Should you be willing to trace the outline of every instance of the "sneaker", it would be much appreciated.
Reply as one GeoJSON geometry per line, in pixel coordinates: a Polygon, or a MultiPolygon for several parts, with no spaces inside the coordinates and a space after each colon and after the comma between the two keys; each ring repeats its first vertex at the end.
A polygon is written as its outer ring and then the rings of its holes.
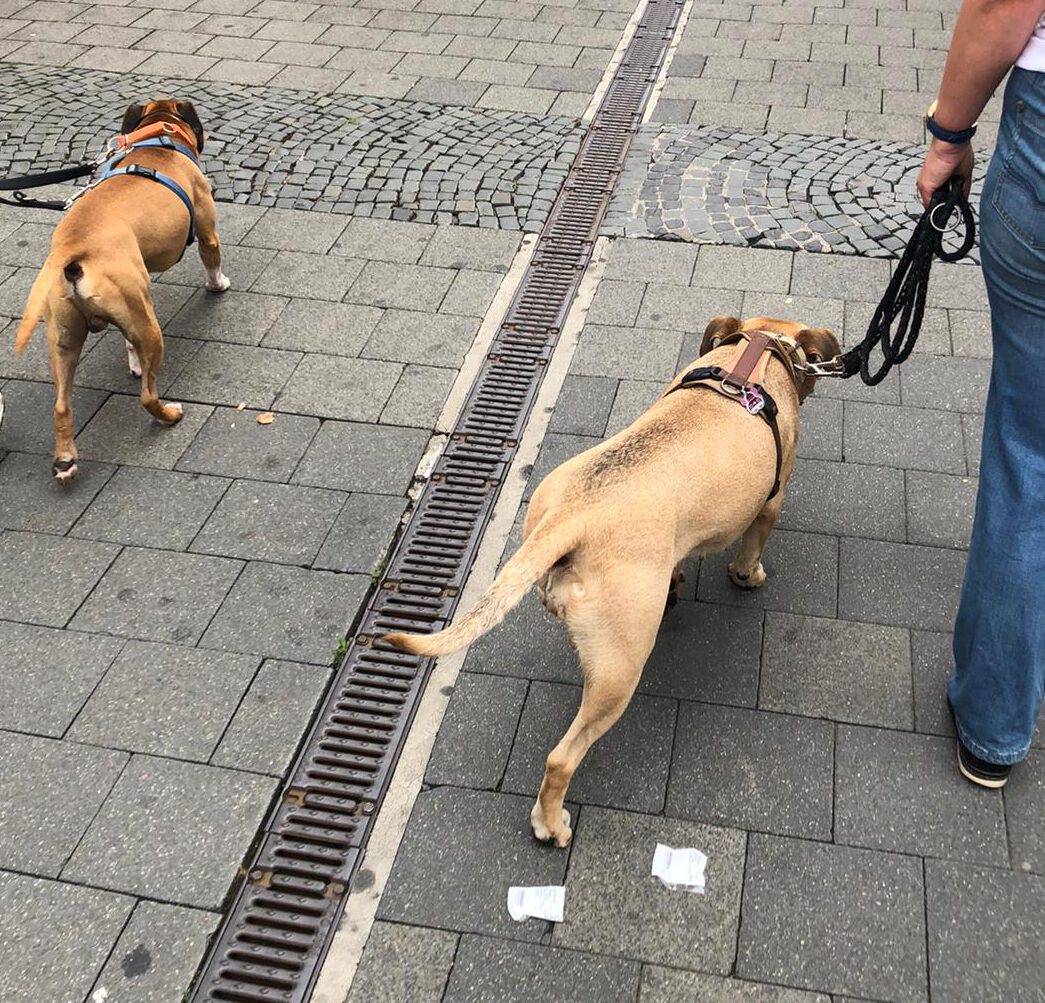
{"type": "Polygon", "coordinates": [[[989,789],[999,789],[1005,786],[1013,766],[990,763],[976,756],[962,744],[961,740],[957,739],[957,757],[959,770],[964,777],[973,783],[989,789]]]}

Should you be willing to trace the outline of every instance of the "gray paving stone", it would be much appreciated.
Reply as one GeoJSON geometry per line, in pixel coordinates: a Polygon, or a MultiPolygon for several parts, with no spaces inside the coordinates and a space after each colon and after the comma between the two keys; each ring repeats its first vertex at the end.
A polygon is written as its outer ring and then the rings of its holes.
{"type": "Polygon", "coordinates": [[[965,441],[967,462],[970,475],[975,476],[979,475],[982,440],[983,416],[972,414],[962,414],[962,424],[965,441]]]}
{"type": "Polygon", "coordinates": [[[74,629],[180,644],[196,644],[243,567],[242,561],[148,549],[126,547],[75,615],[71,624],[74,629]]]}
{"type": "Polygon", "coordinates": [[[833,725],[829,722],[742,709],[681,702],[666,807],[666,814],[722,825],[828,841],[832,835],[833,762],[834,748],[833,725]]]}
{"type": "Polygon", "coordinates": [[[510,266],[520,243],[520,234],[509,231],[472,229],[467,227],[447,227],[437,229],[420,257],[420,264],[433,266],[505,273],[510,266]]]}
{"type": "Polygon", "coordinates": [[[750,707],[755,706],[758,691],[759,657],[762,646],[762,612],[701,603],[681,602],[663,619],[656,645],[646,666],[638,690],[642,693],[750,707]]]}
{"type": "Polygon", "coordinates": [[[405,97],[410,100],[457,105],[467,107],[477,104],[487,88],[487,83],[462,80],[453,80],[423,77],[407,91],[405,97]]]}
{"type": "Polygon", "coordinates": [[[693,972],[688,972],[652,966],[644,966],[639,1003],[674,1003],[680,999],[699,1000],[705,1003],[830,1003],[830,997],[796,990],[693,972]]]}
{"type": "Polygon", "coordinates": [[[436,227],[420,223],[380,220],[355,217],[332,248],[333,254],[371,261],[389,261],[416,264],[436,231],[436,227]]]}
{"type": "Polygon", "coordinates": [[[804,459],[798,463],[788,483],[779,523],[782,528],[825,534],[902,541],[906,534],[903,474],[899,469],[804,459]]]}
{"type": "Polygon", "coordinates": [[[450,785],[491,790],[497,789],[505,772],[527,693],[527,683],[521,679],[471,673],[460,673],[456,682],[425,773],[425,782],[434,785],[450,785]]]}
{"type": "Polygon", "coordinates": [[[315,708],[323,694],[331,672],[329,666],[303,665],[291,662],[266,661],[261,667],[238,708],[210,761],[215,765],[261,773],[281,777],[287,769],[315,708]]]}
{"type": "Polygon", "coordinates": [[[516,112],[536,116],[547,115],[556,97],[556,92],[551,90],[542,90],[506,85],[494,84],[489,86],[478,103],[479,107],[507,112],[516,112]]]}
{"type": "Polygon", "coordinates": [[[537,994],[552,999],[568,985],[570,998],[577,1003],[631,1003],[635,998],[640,970],[637,964],[619,960],[541,946],[467,935],[461,939],[444,998],[449,1003],[525,1003],[537,994]]]}
{"type": "Polygon", "coordinates": [[[1004,867],[1009,863],[1002,798],[966,782],[956,769],[954,744],[951,739],[875,729],[841,726],[838,732],[836,759],[835,821],[834,838],[836,842],[923,856],[962,860],[1004,867]]]}
{"type": "Polygon", "coordinates": [[[201,644],[225,650],[239,651],[314,664],[330,664],[338,639],[351,623],[369,586],[369,578],[356,575],[342,575],[252,562],[246,568],[206,631],[201,644]]]}
{"type": "Polygon", "coordinates": [[[676,373],[676,366],[683,339],[682,331],[593,325],[587,325],[570,366],[570,373],[579,375],[619,377],[625,374],[635,380],[661,381],[666,385],[676,373]]]}
{"type": "Polygon", "coordinates": [[[0,621],[0,727],[59,738],[65,731],[121,648],[122,641],[71,632],[0,621]]]}
{"type": "Polygon", "coordinates": [[[927,294],[927,305],[952,309],[988,311],[989,307],[982,271],[979,267],[972,267],[967,264],[949,264],[943,263],[927,294]]]}
{"type": "Polygon", "coordinates": [[[605,436],[612,436],[628,427],[652,406],[663,394],[667,382],[653,381],[624,380],[620,381],[607,424],[605,436]]]}
{"type": "Polygon", "coordinates": [[[365,262],[353,259],[289,251],[280,251],[250,288],[256,292],[333,301],[341,301],[363,266],[365,262]]]}
{"type": "Polygon", "coordinates": [[[549,924],[535,919],[517,925],[505,908],[508,886],[562,884],[565,876],[568,854],[550,851],[532,838],[529,827],[530,798],[445,787],[422,792],[417,798],[389,878],[378,907],[378,919],[469,932],[475,932],[533,942],[545,935],[549,924]]]}
{"type": "MultiPolygon", "coordinates": [[[[53,415],[55,400],[55,392],[52,386],[44,383],[10,380],[4,386],[5,413],[0,438],[0,449],[36,453],[52,453],[55,445],[53,415]]],[[[75,387],[72,396],[74,434],[78,435],[106,400],[108,393],[82,387],[75,387]]],[[[49,472],[50,463],[41,459],[41,470],[45,475],[49,472]]]]}
{"type": "Polygon", "coordinates": [[[743,833],[677,820],[621,812],[588,806],[581,810],[570,856],[569,886],[564,923],[553,930],[554,945],[660,964],[697,967],[718,974],[729,973],[735,954],[745,842],[743,833]],[[670,894],[648,874],[653,852],[658,841],[671,846],[696,846],[708,855],[705,895],[670,894]]]}
{"type": "MultiPolygon", "coordinates": [[[[137,399],[140,392],[140,380],[129,373],[125,343],[121,335],[109,329],[99,340],[96,346],[83,357],[76,371],[76,381],[82,385],[132,395],[137,399]]],[[[173,383],[205,343],[199,340],[171,337],[164,337],[164,360],[158,375],[157,387],[162,398],[167,396],[173,383]]],[[[185,287],[171,287],[183,291],[185,287]]]]}
{"type": "Polygon", "coordinates": [[[428,365],[459,368],[481,324],[477,318],[447,315],[434,315],[413,311],[391,309],[386,311],[360,353],[366,357],[410,364],[422,359],[428,365]]]}
{"type": "Polygon", "coordinates": [[[345,1003],[371,1003],[375,1001],[415,1001],[419,1003],[440,1003],[449,974],[454,962],[458,941],[458,934],[433,929],[378,921],[372,927],[345,1003]]]}
{"type": "Polygon", "coordinates": [[[978,483],[976,479],[909,470],[906,474],[907,500],[908,542],[938,547],[968,548],[972,528],[978,483]]]}
{"type": "Polygon", "coordinates": [[[824,991],[905,1001],[926,999],[925,927],[921,862],[913,858],[757,834],[750,837],[736,974],[742,977],[824,991]]]}
{"type": "Polygon", "coordinates": [[[192,552],[307,566],[317,555],[346,498],[343,493],[300,486],[241,480],[233,483],[189,547],[192,552]]]}
{"type": "MultiPolygon", "coordinates": [[[[693,285],[699,287],[715,287],[785,293],[790,290],[793,254],[787,252],[706,245],[702,245],[693,276],[693,285]]],[[[825,295],[824,291],[816,290],[815,295],[825,295]]],[[[814,292],[810,290],[794,290],[804,292],[814,292]]]]}
{"type": "Polygon", "coordinates": [[[406,365],[385,406],[381,412],[379,420],[382,424],[397,425],[431,429],[436,425],[457,376],[455,369],[427,366],[406,365]]]}
{"type": "Polygon", "coordinates": [[[324,423],[303,457],[292,479],[296,483],[377,494],[403,495],[409,487],[418,462],[428,441],[428,433],[422,430],[344,422],[329,422],[324,423]]]}
{"type": "Polygon", "coordinates": [[[0,733],[0,867],[56,878],[127,763],[127,756],[115,751],[9,732],[0,733]]]}
{"type": "MultiPolygon", "coordinates": [[[[921,355],[950,356],[952,352],[950,330],[946,311],[940,308],[926,308],[923,314],[922,323],[914,352],[921,355]]],[[[848,301],[845,307],[845,323],[844,340],[846,348],[860,343],[866,335],[877,307],[877,303],[859,301],[848,301]]],[[[877,352],[874,358],[881,358],[877,352]]]]}
{"type": "Polygon", "coordinates": [[[902,403],[914,407],[934,408],[981,415],[985,407],[991,363],[985,359],[953,358],[946,359],[911,356],[901,371],[900,383],[902,403]]]}
{"type": "Polygon", "coordinates": [[[346,301],[379,307],[434,312],[439,306],[456,275],[453,270],[401,263],[369,262],[363,269],[346,295],[346,301]]]}
{"type": "Polygon", "coordinates": [[[262,341],[264,347],[356,357],[382,316],[382,311],[378,308],[350,304],[334,303],[317,300],[294,299],[288,304],[262,341]]]}
{"type": "Polygon", "coordinates": [[[0,618],[57,627],[64,626],[112,563],[119,550],[111,545],[31,533],[6,532],[0,539],[0,581],[18,583],[17,588],[0,589],[0,618]]]}
{"type": "Polygon", "coordinates": [[[210,343],[203,346],[174,382],[170,391],[171,397],[235,406],[245,400],[250,407],[265,408],[271,406],[282,388],[290,379],[302,358],[302,354],[255,347],[210,343]]]}
{"type": "MultiPolygon", "coordinates": [[[[641,282],[602,280],[598,285],[586,318],[587,323],[620,326],[635,326],[646,287],[641,282]]],[[[663,289],[675,290],[681,287],[664,286],[663,289]]],[[[649,326],[651,322],[647,319],[644,323],[649,326]]]]}
{"type": "Polygon", "coordinates": [[[372,575],[385,559],[406,507],[405,499],[387,495],[378,495],[356,492],[349,496],[330,530],[314,562],[313,567],[341,572],[356,572],[367,575],[372,575]]]}
{"type": "Polygon", "coordinates": [[[992,344],[989,314],[977,311],[948,309],[951,338],[954,355],[989,359],[992,355],[992,344]]]}
{"type": "Polygon", "coordinates": [[[909,639],[906,631],[894,628],[772,613],[766,617],[759,708],[843,721],[908,729],[913,726],[913,704],[909,639]]]}
{"type": "Polygon", "coordinates": [[[934,999],[973,999],[987,1003],[1030,1003],[1038,997],[1045,978],[1045,955],[1040,948],[1045,932],[1045,914],[1040,907],[1045,891],[1045,879],[1031,875],[933,860],[926,861],[929,967],[934,999]]]}
{"type": "Polygon", "coordinates": [[[763,587],[753,590],[739,588],[731,583],[726,567],[734,555],[709,555],[701,564],[696,594],[701,601],[751,608],[759,608],[821,616],[834,616],[837,608],[838,544],[836,538],[778,530],[770,536],[763,560],[768,579],[763,587]]]}
{"type": "Polygon", "coordinates": [[[178,550],[186,549],[230,483],[227,479],[144,468],[121,467],[89,506],[69,533],[73,536],[128,545],[178,550]]]}
{"type": "Polygon", "coordinates": [[[103,891],[0,871],[0,968],[5,974],[5,996],[12,1003],[32,1003],[43,1000],[82,1000],[90,993],[93,981],[109,955],[135,904],[132,898],[103,891]],[[72,937],[55,936],[55,932],[67,927],[70,915],[77,918],[77,935],[72,937]]]}
{"type": "Polygon", "coordinates": [[[69,880],[160,899],[170,903],[218,910],[240,863],[245,849],[265,814],[275,785],[273,780],[248,773],[148,756],[134,756],[62,873],[69,880]],[[190,832],[193,838],[171,842],[171,832],[190,832]],[[133,841],[126,839],[127,832],[136,833],[133,841]]]}
{"type": "Polygon", "coordinates": [[[191,404],[184,408],[184,416],[176,426],[165,426],[155,421],[141,406],[137,398],[113,393],[76,439],[81,460],[96,461],[172,469],[214,410],[209,405],[191,404]]]}
{"type": "MultiPolygon", "coordinates": [[[[698,276],[693,287],[651,282],[646,288],[638,320],[639,327],[664,328],[684,331],[702,336],[709,321],[716,316],[738,314],[741,304],[741,296],[735,289],[719,289],[708,287],[698,276]]],[[[699,354],[699,337],[695,348],[688,355],[687,362],[699,354]]],[[[716,248],[716,250],[732,250],[725,248],[716,248]]],[[[697,272],[702,267],[698,261],[697,272]]]]}
{"type": "Polygon", "coordinates": [[[951,634],[920,631],[911,631],[911,649],[915,710],[915,731],[939,735],[954,736],[954,729],[946,697],[947,683],[954,670],[951,634]]]}
{"type": "Polygon", "coordinates": [[[454,314],[478,317],[484,317],[502,281],[498,273],[467,270],[459,270],[439,308],[442,313],[454,314]]]}
{"type": "Polygon", "coordinates": [[[568,375],[564,382],[550,419],[548,430],[552,433],[597,437],[601,437],[604,433],[617,390],[618,382],[611,377],[595,377],[568,375]]]}
{"type": "Polygon", "coordinates": [[[1005,809],[1010,852],[1014,869],[1045,874],[1045,754],[1039,749],[1033,749],[1018,769],[1014,770],[1005,790],[1005,809]]]}
{"type": "Polygon", "coordinates": [[[781,295],[776,292],[746,290],[743,296],[742,318],[750,318],[756,316],[780,317],[802,323],[809,327],[826,327],[840,336],[844,323],[846,304],[842,300],[817,296],[781,295]]]}
{"type": "Polygon", "coordinates": [[[377,421],[402,375],[402,366],[398,363],[310,354],[303,359],[276,398],[276,407],[289,412],[310,414],[321,417],[360,421],[377,421]]]}
{"type": "MultiPolygon", "coordinates": [[[[614,726],[588,753],[572,779],[568,795],[571,801],[650,813],[660,813],[663,809],[675,729],[676,703],[666,699],[637,694],[614,726]]],[[[566,732],[580,704],[581,689],[548,682],[533,682],[530,687],[502,785],[503,790],[536,796],[544,771],[545,759],[566,732]]]]}
{"type": "Polygon", "coordinates": [[[839,615],[847,618],[931,630],[950,630],[956,611],[966,558],[963,552],[910,545],[844,538],[841,545],[839,599],[839,615]]]}
{"type": "Polygon", "coordinates": [[[604,279],[615,280],[668,283],[683,286],[688,285],[693,274],[698,252],[696,245],[678,243],[637,240],[617,240],[612,243],[604,279]]]}
{"type": "Polygon", "coordinates": [[[960,420],[957,414],[915,408],[847,402],[845,406],[844,435],[844,453],[847,461],[963,475],[966,469],[964,443],[960,420]]]}
{"type": "MultiPolygon", "coordinates": [[[[311,213],[302,210],[273,208],[268,210],[252,229],[238,242],[243,244],[276,249],[282,251],[294,251],[324,254],[330,250],[346,228],[347,222],[343,217],[335,215],[311,213]]],[[[276,57],[275,62],[291,62],[276,57]]],[[[239,58],[252,58],[241,54],[239,58]]]]}
{"type": "Polygon", "coordinates": [[[843,460],[843,411],[842,402],[825,398],[821,399],[814,396],[808,399],[802,404],[800,414],[800,431],[797,454],[800,459],[813,459],[839,461],[843,460]]]}
{"type": "Polygon", "coordinates": [[[256,420],[260,411],[215,408],[178,462],[178,469],[227,476],[279,481],[287,481],[319,429],[321,423],[315,418],[281,413],[270,425],[259,425],[256,420]]]}
{"type": "MultiPolygon", "coordinates": [[[[276,252],[270,249],[251,247],[226,242],[222,244],[221,253],[222,269],[231,280],[233,289],[247,289],[276,257],[276,252]]],[[[154,275],[155,284],[179,284],[197,289],[205,285],[205,272],[198,255],[185,255],[180,262],[160,275],[154,275]]],[[[220,213],[219,209],[219,233],[220,229],[220,213]]]]}
{"type": "Polygon", "coordinates": [[[543,439],[536,461],[527,475],[527,483],[524,493],[523,499],[527,502],[541,482],[556,468],[567,460],[598,444],[598,439],[591,437],[550,433],[543,439]]]}
{"type": "MultiPolygon", "coordinates": [[[[238,245],[242,244],[242,239],[265,214],[268,210],[259,206],[251,206],[239,203],[223,202],[219,208],[219,216],[218,221],[219,235],[223,244],[238,245]]],[[[269,37],[266,33],[257,37],[269,37]]]]}
{"type": "Polygon", "coordinates": [[[256,346],[260,344],[283,310],[287,302],[285,298],[230,290],[219,297],[205,290],[198,290],[167,326],[164,335],[256,346]]]}
{"type": "Polygon", "coordinates": [[[890,277],[890,265],[886,260],[815,254],[797,254],[795,258],[790,291],[796,294],[850,300],[878,301],[888,284],[890,277]]]}
{"type": "Polygon", "coordinates": [[[219,920],[213,913],[147,901],[140,901],[95,984],[93,995],[106,991],[106,1003],[165,1003],[169,1000],[176,1000],[187,991],[196,967],[219,920]]]}
{"type": "Polygon", "coordinates": [[[257,657],[203,651],[183,646],[132,641],[126,645],[72,725],[67,737],[88,744],[205,762],[216,747],[259,666],[257,657]]]}
{"type": "Polygon", "coordinates": [[[37,455],[10,452],[0,464],[0,493],[5,501],[0,514],[0,528],[62,534],[69,529],[113,474],[115,468],[107,464],[93,463],[85,466],[79,473],[73,491],[55,481],[37,455]]]}

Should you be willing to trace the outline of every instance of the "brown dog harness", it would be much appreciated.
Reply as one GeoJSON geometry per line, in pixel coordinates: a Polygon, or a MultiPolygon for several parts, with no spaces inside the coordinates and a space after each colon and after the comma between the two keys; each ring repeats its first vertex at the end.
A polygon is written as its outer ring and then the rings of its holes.
{"type": "MultiPolygon", "coordinates": [[[[784,364],[790,376],[797,383],[795,365],[790,353],[783,347],[781,336],[759,331],[738,331],[722,339],[716,347],[743,341],[745,346],[730,370],[717,366],[698,367],[686,373],[676,385],[668,390],[664,396],[681,389],[707,387],[729,398],[744,407],[749,414],[761,417],[769,427],[773,435],[776,452],[776,467],[773,485],[766,501],[776,496],[780,489],[780,478],[782,463],[782,444],[777,420],[778,410],[776,402],[762,384],[771,354],[777,356],[784,364]]],[[[792,351],[801,351],[795,344],[792,351]]]]}

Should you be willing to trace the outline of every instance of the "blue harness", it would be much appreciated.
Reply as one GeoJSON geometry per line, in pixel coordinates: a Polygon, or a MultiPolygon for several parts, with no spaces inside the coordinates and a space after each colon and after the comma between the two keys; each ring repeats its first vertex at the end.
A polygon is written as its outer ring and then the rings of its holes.
{"type": "Polygon", "coordinates": [[[172,178],[154,169],[138,164],[132,164],[125,167],[116,167],[133,150],[145,148],[157,148],[172,149],[187,157],[198,166],[198,158],[190,148],[165,136],[136,142],[104,162],[99,173],[90,188],[111,178],[123,175],[140,176],[159,183],[175,194],[183,203],[189,214],[189,230],[186,248],[195,242],[194,211],[192,201],[180,185],[172,178]]]}

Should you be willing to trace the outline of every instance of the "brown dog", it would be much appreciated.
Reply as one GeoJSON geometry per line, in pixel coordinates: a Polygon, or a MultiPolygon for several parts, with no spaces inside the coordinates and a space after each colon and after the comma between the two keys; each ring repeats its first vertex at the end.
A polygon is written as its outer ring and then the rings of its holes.
{"type": "Polygon", "coordinates": [[[87,190],[72,206],[55,229],[49,254],[31,289],[16,340],[16,352],[23,351],[40,319],[46,323],[53,379],[56,387],[54,476],[63,484],[71,480],[77,471],[71,400],[75,370],[88,331],[99,331],[112,323],[126,338],[130,373],[141,378],[140,402],[157,421],[172,426],[183,417],[181,404],[162,404],[157,392],[157,376],[163,357],[163,338],[151,301],[150,273],[164,272],[180,260],[195,227],[209,290],[221,293],[230,286],[222,271],[220,245],[216,231],[216,211],[210,185],[195,160],[204,146],[204,131],[191,102],[159,100],[128,107],[121,126],[120,147],[162,136],[188,151],[191,157],[170,146],[133,147],[119,161],[119,168],[131,167],[141,173],[116,175],[87,190]],[[149,177],[155,171],[181,191],[192,206],[192,212],[174,189],[149,177]]]}
{"type": "Polygon", "coordinates": [[[756,370],[758,381],[777,406],[776,424],[753,417],[745,407],[721,393],[676,377],[665,395],[627,429],[555,468],[534,492],[524,524],[524,542],[477,604],[450,628],[428,636],[390,634],[383,639],[402,649],[432,657],[460,649],[496,625],[535,582],[547,609],[564,621],[580,661],[585,682],[580,707],[569,729],[550,755],[531,822],[536,837],[565,847],[573,834],[563,803],[571,777],[591,745],[614,724],[628,704],[654,644],[666,600],[680,580],[680,563],[685,557],[723,550],[740,538],[740,548],[728,571],[734,583],[746,588],[760,587],[766,579],[760,558],[783,502],[783,489],[794,466],[798,434],[798,406],[813,389],[815,377],[800,370],[804,363],[835,358],[840,348],[830,331],[762,317],[742,323],[735,317],[719,317],[707,326],[698,365],[736,373],[747,345],[727,343],[751,331],[774,335],[767,341],[779,354],[763,352],[756,370]]]}

